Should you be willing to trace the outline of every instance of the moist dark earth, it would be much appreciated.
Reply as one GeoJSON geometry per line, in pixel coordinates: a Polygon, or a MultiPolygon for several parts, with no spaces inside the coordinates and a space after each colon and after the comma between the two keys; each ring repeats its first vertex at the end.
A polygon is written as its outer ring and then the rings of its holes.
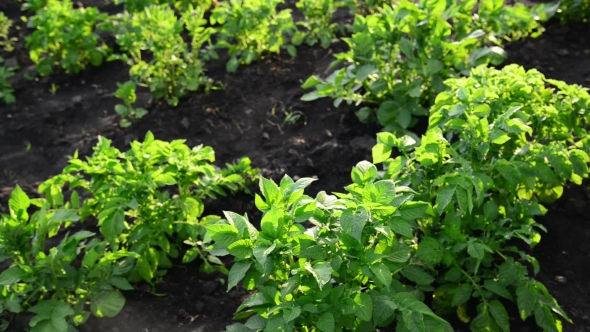
{"type": "MultiPolygon", "coordinates": [[[[67,157],[77,150],[82,156],[91,154],[98,135],[111,139],[116,147],[125,151],[130,141],[143,139],[149,129],[161,140],[186,139],[189,146],[202,144],[214,147],[219,166],[243,156],[251,157],[253,166],[260,168],[263,176],[278,180],[284,175],[320,178],[307,191],[313,196],[319,191],[341,191],[350,180],[350,170],[360,160],[371,160],[371,150],[379,127],[359,123],[350,106],[333,107],[329,99],[303,103],[301,83],[312,74],[325,74],[334,54],[346,50],[342,43],[335,44],[329,49],[300,47],[296,59],[284,54],[269,56],[232,74],[226,73],[224,60],[209,64],[208,75],[224,85],[224,89],[188,96],[174,109],[165,104],[147,105],[149,94],[144,91],[138,93],[138,104],[149,109],[148,115],[130,127],[122,130],[118,125],[119,119],[112,108],[119,102],[113,96],[117,83],[128,80],[128,67],[118,62],[106,63],[97,68],[89,68],[78,75],[54,75],[29,82],[23,74],[33,70],[23,42],[28,31],[23,28],[17,35],[20,40],[14,53],[0,55],[21,67],[12,82],[16,90],[17,104],[0,106],[0,212],[6,213],[8,197],[17,183],[33,196],[39,183],[60,172],[67,163],[67,157]],[[284,121],[289,112],[303,115],[293,123],[284,121]],[[52,85],[58,89],[52,94],[52,85]]],[[[227,293],[223,275],[199,273],[199,262],[172,268],[157,287],[156,296],[150,287],[138,285],[136,290],[125,293],[127,304],[117,317],[109,319],[92,318],[79,330],[87,332],[106,331],[113,332],[224,331],[236,309],[248,293],[238,287],[227,293]]],[[[590,220],[590,181],[582,186],[567,188],[562,198],[550,207],[547,215],[540,220],[550,231],[531,252],[540,262],[542,270],[536,278],[544,283],[576,325],[564,324],[564,331],[590,331],[590,220]]],[[[520,41],[508,46],[508,63],[518,63],[528,69],[536,68],[549,77],[590,87],[590,26],[586,24],[563,24],[551,21],[541,38],[520,41]]],[[[257,217],[252,197],[241,194],[208,203],[206,214],[228,210],[257,217]]],[[[513,331],[540,331],[533,319],[521,323],[516,310],[512,305],[513,331]]],[[[16,22],[20,14],[16,1],[1,8],[16,22]]],[[[13,323],[10,331],[23,331],[24,318],[13,323]]],[[[456,331],[469,331],[467,326],[455,324],[456,331]]],[[[87,1],[83,4],[101,6],[103,1],[87,1]]]]}

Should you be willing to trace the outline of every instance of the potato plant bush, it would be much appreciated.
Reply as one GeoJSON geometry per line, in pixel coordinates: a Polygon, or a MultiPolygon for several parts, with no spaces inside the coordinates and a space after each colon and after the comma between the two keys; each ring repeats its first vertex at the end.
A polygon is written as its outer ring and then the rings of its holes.
{"type": "Polygon", "coordinates": [[[174,259],[190,262],[198,258],[202,261],[201,271],[207,273],[215,271],[228,272],[219,259],[202,249],[211,239],[205,235],[204,226],[219,221],[219,216],[203,216],[204,200],[240,190],[247,191],[247,186],[257,175],[257,170],[251,168],[249,158],[244,158],[222,169],[211,164],[214,160],[214,151],[209,147],[198,146],[191,149],[181,140],[166,142],[158,140],[149,132],[143,142],[132,142],[130,151],[122,152],[112,146],[110,141],[101,137],[92,156],[85,161],[74,156],[62,173],[46,181],[39,186],[40,199],[31,199],[18,187],[13,191],[9,204],[10,215],[0,216],[0,257],[10,262],[10,267],[0,274],[0,300],[1,316],[6,326],[11,315],[28,311],[36,314],[30,322],[31,331],[69,332],[88,319],[90,312],[99,317],[112,317],[122,309],[125,299],[118,291],[134,289],[131,283],[143,281],[153,284],[164,275],[174,259]],[[57,237],[62,240],[56,245],[49,245],[57,237]]]}
{"type": "Polygon", "coordinates": [[[74,9],[71,0],[47,0],[44,5],[36,11],[35,15],[30,18],[29,26],[36,29],[31,36],[26,37],[26,45],[30,51],[30,58],[36,65],[37,71],[42,75],[51,74],[57,68],[69,73],[78,73],[89,64],[96,66],[101,64],[110,51],[106,44],[100,42],[98,35],[94,30],[96,25],[107,17],[96,8],[80,8],[74,9]]]}
{"type": "Polygon", "coordinates": [[[333,98],[335,107],[344,102],[365,105],[357,114],[363,122],[372,121],[376,118],[386,131],[404,133],[416,124],[418,116],[425,116],[436,95],[446,89],[443,80],[469,73],[470,68],[482,64],[500,64],[505,58],[504,50],[500,47],[504,41],[523,37],[541,29],[538,19],[547,19],[556,8],[542,4],[532,9],[519,4],[513,7],[504,6],[503,1],[477,0],[450,2],[443,0],[421,0],[416,3],[403,0],[392,6],[385,5],[380,12],[367,16],[356,15],[352,37],[344,39],[351,49],[347,52],[335,55],[336,60],[331,66],[345,65],[325,78],[312,76],[303,84],[303,88],[316,88],[303,96],[302,100],[313,100],[324,97],[333,98]],[[477,14],[471,13],[478,5],[477,14]]]}
{"type": "Polygon", "coordinates": [[[588,176],[588,152],[586,127],[589,98],[587,89],[544,78],[537,70],[527,71],[513,64],[500,71],[482,66],[474,69],[470,77],[444,81],[450,89],[438,95],[430,111],[430,127],[419,142],[410,136],[397,137],[387,131],[377,135],[378,144],[373,148],[374,163],[383,165],[382,171],[367,161],[360,162],[351,172],[353,184],[346,187],[347,193],[330,195],[322,192],[315,198],[304,195],[302,189],[313,180],[301,179],[295,182],[286,175],[279,184],[263,178],[260,183],[261,196],[256,195],[256,205],[263,213],[260,232],[253,228],[247,217],[225,212],[226,220],[205,227],[214,242],[209,251],[218,255],[232,255],[236,260],[229,273],[229,289],[242,281],[245,289],[256,290],[238,309],[235,317],[249,320],[228,327],[228,331],[371,331],[380,326],[395,324],[400,331],[453,331],[441,317],[455,314],[474,331],[510,331],[510,321],[505,306],[506,301],[516,302],[521,320],[532,316],[544,331],[561,331],[563,321],[572,322],[543,285],[535,279],[540,264],[521,245],[535,247],[546,229],[534,219],[548,211],[543,205],[559,198],[566,182],[578,184],[588,176]],[[311,222],[311,228],[302,227],[304,222],[311,222]]]}
{"type": "Polygon", "coordinates": [[[590,0],[564,0],[560,2],[560,16],[561,20],[565,22],[570,21],[582,21],[587,22],[590,17],[590,0]]]}

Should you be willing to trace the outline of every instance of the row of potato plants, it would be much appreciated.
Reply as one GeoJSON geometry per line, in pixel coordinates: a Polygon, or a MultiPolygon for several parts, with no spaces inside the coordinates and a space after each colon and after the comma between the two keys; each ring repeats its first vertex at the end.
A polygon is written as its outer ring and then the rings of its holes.
{"type": "Polygon", "coordinates": [[[20,187],[16,187],[9,200],[9,214],[0,216],[0,258],[10,266],[0,274],[0,330],[5,330],[16,314],[27,312],[34,314],[30,322],[31,331],[71,332],[88,319],[91,313],[98,317],[113,317],[124,307],[125,299],[120,291],[133,289],[132,284],[143,281],[153,285],[163,277],[174,261],[187,263],[200,258],[202,272],[227,271],[219,259],[208,254],[204,248],[210,240],[205,234],[204,226],[218,221],[220,217],[212,215],[204,216],[204,200],[239,191],[248,191],[247,187],[257,175],[257,170],[252,169],[248,158],[243,158],[221,169],[212,164],[215,158],[213,148],[201,146],[189,148],[183,140],[168,142],[157,140],[149,132],[143,142],[133,141],[128,151],[122,152],[112,146],[108,139],[100,137],[92,156],[85,161],[74,156],[62,173],[39,185],[40,198],[30,199],[20,187]]]}
{"type": "Polygon", "coordinates": [[[455,314],[474,331],[510,331],[510,318],[504,304],[515,301],[521,319],[532,317],[544,331],[562,331],[562,320],[572,322],[543,285],[534,278],[541,268],[529,249],[538,244],[546,227],[534,220],[548,211],[542,204],[551,203],[560,196],[566,183],[580,184],[587,177],[590,147],[587,134],[590,100],[587,89],[546,78],[536,70],[525,71],[522,67],[511,65],[499,70],[477,66],[468,78],[451,79],[444,82],[450,89],[439,94],[430,110],[429,128],[420,141],[386,132],[377,135],[377,144],[373,149],[373,163],[362,161],[351,172],[352,184],[346,187],[346,193],[320,193],[314,198],[304,194],[304,188],[314,180],[306,177],[295,182],[286,175],[279,183],[263,178],[255,202],[262,215],[260,231],[253,227],[247,217],[226,211],[226,219],[205,228],[214,242],[208,249],[213,255],[232,255],[235,261],[229,272],[229,290],[241,282],[245,289],[255,291],[237,310],[235,318],[248,320],[228,327],[227,331],[372,331],[381,327],[396,325],[396,331],[454,331],[443,318],[455,314]],[[383,164],[380,171],[375,164],[383,164]]]}
{"type": "MultiPolygon", "coordinates": [[[[331,22],[337,8],[346,7],[358,15],[353,38],[346,39],[351,46],[351,52],[339,55],[336,64],[348,61],[351,65],[324,80],[315,78],[307,83],[306,88],[319,84],[318,91],[305,96],[309,99],[331,95],[337,104],[343,101],[368,104],[358,115],[367,122],[376,116],[386,129],[404,130],[416,122],[413,116],[423,114],[441,88],[443,79],[454,77],[481,63],[500,63],[504,58],[501,42],[541,33],[539,21],[544,21],[554,13],[558,4],[549,6],[543,5],[530,9],[520,4],[507,8],[501,0],[465,1],[427,0],[400,2],[394,5],[397,11],[395,18],[389,4],[382,1],[326,0],[319,1],[299,0],[296,5],[306,18],[294,24],[290,9],[276,11],[282,0],[202,1],[186,0],[114,0],[125,5],[126,13],[109,17],[94,8],[74,8],[71,0],[27,0],[22,9],[35,12],[28,22],[29,27],[36,29],[26,43],[39,74],[46,75],[58,70],[76,74],[89,64],[100,65],[105,59],[126,61],[130,66],[131,81],[121,85],[115,96],[124,100],[115,110],[123,117],[121,124],[127,127],[132,119],[141,118],[147,112],[133,107],[136,85],[147,86],[155,99],[163,98],[173,106],[188,92],[211,87],[212,81],[206,77],[202,62],[218,58],[216,49],[227,49],[230,56],[227,71],[235,71],[241,64],[248,64],[268,52],[278,52],[284,48],[292,55],[296,54],[295,46],[305,42],[310,45],[318,43],[327,48],[336,37],[336,31],[347,28],[331,22]],[[113,51],[99,37],[105,31],[114,34],[123,53],[109,56],[113,51]],[[408,110],[400,114],[390,111],[393,104],[409,104],[408,110]],[[193,37],[190,47],[179,35],[186,30],[193,37]],[[395,98],[380,104],[383,92],[396,94],[395,98]],[[401,86],[396,80],[414,78],[414,83],[401,86]],[[383,106],[376,110],[369,106],[375,102],[383,106]],[[397,37],[392,40],[383,37],[392,33],[397,37]],[[393,68],[384,64],[392,61],[398,65],[393,68]],[[375,32],[379,35],[369,39],[367,35],[375,32]],[[470,14],[477,5],[478,15],[470,14]],[[145,61],[146,50],[152,55],[145,61]],[[215,34],[216,43],[210,38],[215,34]],[[207,12],[210,20],[204,18],[207,12]]],[[[572,0],[562,2],[560,9],[563,20],[584,20],[588,14],[588,0],[572,0]]],[[[14,69],[2,67],[1,84],[3,102],[15,102],[8,79],[14,69]]]]}

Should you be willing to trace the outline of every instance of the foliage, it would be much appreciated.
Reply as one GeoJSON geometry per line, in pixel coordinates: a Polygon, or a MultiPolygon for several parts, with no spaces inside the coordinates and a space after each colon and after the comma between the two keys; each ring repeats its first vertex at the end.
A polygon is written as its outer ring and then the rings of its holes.
{"type": "Polygon", "coordinates": [[[166,142],[154,139],[152,134],[148,133],[143,143],[134,140],[129,151],[123,153],[111,146],[111,142],[101,136],[93,154],[86,162],[74,156],[62,174],[46,181],[39,188],[39,192],[45,194],[52,206],[59,206],[63,200],[62,190],[67,183],[70,190],[82,190],[80,196],[85,197],[80,214],[83,221],[91,217],[97,220],[102,235],[113,250],[126,250],[137,254],[139,258],[127,275],[131,281],[144,280],[151,283],[166,272],[172,265],[171,258],[181,257],[185,263],[199,257],[204,259],[203,270],[209,272],[213,270],[225,270],[215,256],[207,256],[200,248],[208,239],[203,238],[204,230],[202,226],[218,220],[216,216],[201,216],[204,208],[203,199],[240,190],[246,190],[249,182],[258,172],[252,169],[248,158],[241,158],[236,165],[228,165],[228,169],[220,169],[210,164],[215,160],[213,148],[200,146],[191,149],[181,140],[166,142]],[[171,186],[175,186],[175,195],[170,192],[171,186]],[[184,251],[184,243],[192,246],[184,251]]]}
{"type": "Polygon", "coordinates": [[[411,230],[417,219],[426,217],[434,212],[428,203],[412,200],[410,188],[395,185],[393,181],[377,181],[378,174],[375,166],[367,162],[361,162],[352,171],[353,184],[347,187],[349,193],[332,196],[322,192],[314,199],[303,194],[303,189],[314,180],[305,177],[295,182],[286,175],[277,186],[272,180],[261,179],[260,187],[263,197],[256,195],[256,205],[263,213],[260,232],[255,229],[247,218],[226,211],[227,222],[207,226],[208,233],[215,242],[209,250],[217,255],[230,253],[236,260],[230,271],[228,287],[232,288],[243,279],[244,288],[257,291],[238,308],[237,318],[250,317],[246,323],[230,326],[227,331],[340,331],[344,330],[371,331],[378,326],[386,326],[397,320],[399,329],[421,326],[428,331],[453,331],[449,324],[437,316],[420,300],[420,288],[405,287],[400,281],[404,278],[411,278],[425,285],[431,282],[428,274],[412,256],[415,238],[411,230]],[[301,224],[308,220],[313,226],[307,230],[301,224]]]}
{"type": "Polygon", "coordinates": [[[4,13],[0,11],[0,48],[4,48],[4,50],[8,52],[12,52],[15,48],[11,45],[18,40],[17,38],[9,37],[9,32],[14,22],[7,17],[6,17],[4,13]]]}
{"type": "Polygon", "coordinates": [[[101,14],[97,8],[82,8],[74,9],[71,0],[47,0],[46,5],[35,14],[29,21],[31,27],[36,29],[31,36],[26,38],[26,45],[30,50],[30,58],[36,65],[38,72],[42,75],[52,74],[54,67],[59,67],[67,73],[77,73],[86,67],[88,63],[97,66],[101,64],[109,51],[108,47],[103,43],[99,43],[99,37],[94,31],[95,25],[106,18],[106,14],[101,14]]]}
{"type": "MultiPolygon", "coordinates": [[[[15,101],[14,92],[12,86],[8,80],[10,78],[14,76],[14,68],[4,66],[0,66],[0,100],[6,103],[14,103],[15,101]]],[[[4,58],[0,57],[0,65],[4,62],[4,58]]]]}
{"type": "Polygon", "coordinates": [[[123,84],[117,83],[118,88],[115,93],[115,97],[122,99],[124,104],[117,104],[115,107],[115,111],[120,115],[122,119],[120,122],[120,127],[127,127],[132,124],[128,118],[132,120],[131,121],[142,118],[147,112],[146,110],[138,108],[134,108],[133,105],[136,100],[136,86],[134,82],[128,81],[123,84]]]}
{"type": "Polygon", "coordinates": [[[333,63],[333,67],[345,62],[345,67],[337,70],[325,79],[313,75],[303,85],[304,89],[313,87],[317,90],[302,96],[303,101],[325,97],[332,97],[336,106],[343,102],[366,105],[357,114],[362,122],[371,122],[376,118],[386,131],[404,133],[418,122],[416,117],[428,114],[426,109],[434,100],[436,94],[446,89],[443,83],[445,79],[468,73],[472,67],[486,63],[500,64],[505,56],[503,49],[499,47],[505,39],[523,37],[541,27],[536,19],[546,19],[555,7],[540,5],[532,9],[523,6],[505,7],[502,0],[467,1],[449,2],[445,0],[421,0],[417,4],[403,0],[393,7],[385,6],[381,12],[365,17],[356,15],[353,37],[343,39],[351,46],[349,52],[336,55],[337,60],[333,63]],[[479,9],[476,15],[471,14],[477,4],[479,9]],[[496,46],[484,46],[491,43],[496,46]]]}
{"type": "Polygon", "coordinates": [[[236,260],[229,273],[229,289],[243,281],[244,288],[257,291],[239,307],[235,319],[248,318],[247,323],[230,326],[227,331],[338,331],[347,330],[368,331],[397,321],[397,329],[416,331],[453,330],[439,316],[454,313],[474,331],[510,331],[510,321],[504,303],[514,301],[523,320],[532,316],[544,331],[561,331],[562,320],[571,321],[543,285],[533,278],[541,269],[536,259],[514,243],[519,240],[532,247],[538,243],[545,228],[533,219],[547,211],[541,203],[557,199],[565,182],[579,183],[588,176],[588,156],[585,145],[586,110],[590,99],[585,89],[545,78],[535,70],[527,72],[516,66],[507,66],[501,71],[478,66],[470,77],[445,81],[451,89],[440,94],[432,107],[430,127],[419,143],[409,136],[399,137],[387,132],[380,133],[373,154],[374,163],[384,163],[383,172],[367,161],[359,163],[351,172],[353,183],[346,187],[348,193],[331,196],[322,192],[314,199],[302,193],[312,179],[293,180],[286,175],[277,186],[272,180],[260,179],[261,196],[256,195],[255,204],[263,213],[260,232],[245,217],[225,211],[226,220],[205,228],[214,242],[207,250],[217,255],[230,254],[236,260]],[[432,310],[423,303],[432,293],[432,310]],[[311,222],[312,228],[304,229],[303,222],[311,222]],[[392,157],[394,148],[402,155],[392,157]]]}
{"type": "Polygon", "coordinates": [[[126,13],[111,17],[110,20],[101,25],[102,29],[115,33],[119,45],[126,53],[113,56],[109,59],[119,59],[125,61],[131,66],[130,75],[133,81],[140,85],[147,85],[155,99],[164,98],[168,104],[176,106],[180,98],[190,91],[196,91],[203,85],[207,91],[213,82],[204,75],[203,64],[199,57],[199,52],[201,45],[209,40],[212,29],[202,27],[207,23],[203,18],[205,11],[202,7],[191,8],[184,13],[179,21],[174,11],[167,5],[146,7],[144,11],[133,13],[126,13]],[[185,25],[193,37],[192,50],[191,52],[181,35],[185,25]],[[148,50],[151,54],[151,60],[145,61],[143,54],[148,50]]]}
{"type": "Polygon", "coordinates": [[[562,21],[582,21],[587,22],[590,17],[590,0],[561,0],[560,3],[560,17],[562,21]]]}
{"type": "Polygon", "coordinates": [[[304,42],[311,46],[315,45],[319,41],[320,45],[325,48],[329,47],[335,37],[335,31],[338,27],[338,23],[332,23],[332,18],[337,9],[343,5],[338,0],[301,0],[296,3],[297,8],[306,16],[304,20],[297,22],[297,25],[301,26],[306,30],[294,32],[292,43],[298,45],[304,42]]]}
{"type": "Polygon", "coordinates": [[[533,219],[547,211],[540,203],[551,202],[560,196],[565,182],[581,183],[588,175],[588,154],[575,146],[580,131],[577,125],[587,122],[582,111],[590,100],[585,89],[546,79],[535,70],[527,72],[516,66],[509,66],[500,71],[481,67],[473,70],[469,78],[448,80],[450,90],[439,95],[431,110],[430,127],[419,145],[407,137],[400,139],[389,133],[381,133],[373,153],[375,162],[384,162],[385,178],[410,187],[418,193],[414,198],[434,204],[435,217],[423,218],[419,223],[422,235],[417,254],[428,269],[436,272],[432,279],[435,287],[433,307],[439,315],[455,312],[463,322],[471,322],[471,331],[509,331],[508,315],[499,299],[515,301],[523,320],[533,315],[538,325],[546,331],[561,331],[560,317],[571,322],[543,285],[530,276],[529,265],[535,276],[540,268],[537,260],[520,247],[513,246],[513,240],[521,240],[532,248],[542,239],[539,231],[547,230],[533,219]],[[392,148],[400,148],[402,156],[390,158],[392,148]],[[466,308],[476,306],[478,316],[470,317],[466,308]],[[559,92],[545,87],[546,82],[559,87],[559,92]]]}
{"type": "Polygon", "coordinates": [[[217,5],[217,0],[114,0],[114,4],[119,4],[123,3],[126,10],[130,12],[141,12],[147,7],[154,5],[173,4],[175,8],[181,11],[187,10],[191,7],[201,7],[205,9],[209,9],[213,4],[217,5]]]}
{"type": "Polygon", "coordinates": [[[249,64],[262,56],[266,52],[279,52],[283,46],[293,56],[297,55],[294,45],[288,45],[288,36],[293,34],[296,30],[296,26],[293,21],[290,9],[284,9],[277,13],[276,7],[284,0],[232,0],[222,2],[212,12],[210,19],[211,24],[219,24],[216,36],[217,40],[216,47],[221,48],[227,48],[230,58],[226,66],[228,72],[234,72],[241,64],[249,64]]]}
{"type": "Polygon", "coordinates": [[[72,195],[72,200],[59,208],[53,208],[46,199],[31,199],[17,186],[12,193],[9,202],[10,215],[0,215],[0,256],[2,260],[11,260],[10,266],[0,274],[0,303],[3,327],[8,325],[8,317],[13,314],[29,311],[35,314],[30,322],[31,332],[49,331],[64,332],[77,331],[74,327],[87,321],[91,311],[97,317],[111,317],[117,314],[124,305],[125,299],[117,290],[133,289],[122,275],[132,267],[135,254],[122,250],[111,251],[105,243],[94,237],[95,233],[83,230],[70,233],[71,225],[78,223],[80,210],[77,196],[72,195]],[[56,236],[61,230],[68,231],[58,245],[46,250],[46,243],[56,236]],[[29,215],[30,205],[37,206],[36,212],[29,215]]]}

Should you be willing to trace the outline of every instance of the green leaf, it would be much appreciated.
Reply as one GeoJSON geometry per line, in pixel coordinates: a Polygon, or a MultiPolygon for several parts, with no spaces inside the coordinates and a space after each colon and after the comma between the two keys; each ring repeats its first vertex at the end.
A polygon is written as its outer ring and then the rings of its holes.
{"type": "Polygon", "coordinates": [[[122,309],[125,303],[125,299],[121,293],[117,291],[102,291],[91,299],[91,311],[95,316],[100,317],[115,317],[122,309]]]}
{"type": "Polygon", "coordinates": [[[435,279],[421,268],[415,265],[407,266],[401,271],[402,275],[411,281],[415,282],[421,285],[428,285],[432,283],[435,279]]]}
{"type": "Polygon", "coordinates": [[[415,201],[411,201],[402,205],[399,210],[403,219],[412,220],[424,218],[428,218],[434,215],[432,208],[429,204],[425,202],[415,201]]]}
{"type": "Polygon", "coordinates": [[[482,261],[484,257],[485,253],[483,244],[473,241],[469,241],[467,244],[467,249],[468,253],[471,257],[475,258],[479,261],[482,261]]]}
{"type": "Polygon", "coordinates": [[[488,312],[484,310],[482,311],[478,310],[479,312],[475,319],[471,322],[470,327],[471,331],[476,332],[486,332],[495,331],[492,327],[492,322],[491,320],[488,312]]]}
{"type": "Polygon", "coordinates": [[[118,236],[120,235],[121,231],[125,229],[124,220],[124,211],[121,209],[116,209],[116,211],[103,220],[100,227],[100,231],[111,244],[111,245],[115,243],[118,236]]]}
{"type": "Polygon", "coordinates": [[[303,84],[301,87],[301,88],[306,89],[311,88],[319,84],[323,83],[321,80],[321,79],[314,75],[314,76],[309,77],[303,84]]]}
{"type": "Polygon", "coordinates": [[[391,156],[392,148],[391,146],[386,145],[382,143],[378,143],[372,148],[372,152],[373,162],[375,164],[381,163],[385,161],[391,156]]]}
{"type": "Polygon", "coordinates": [[[125,277],[119,276],[113,276],[109,279],[109,283],[121,290],[131,290],[135,289],[133,287],[125,277]]]}
{"type": "Polygon", "coordinates": [[[243,279],[247,272],[250,268],[252,263],[250,262],[235,262],[230,270],[228,278],[228,291],[232,289],[235,286],[243,279]]]}
{"type": "Polygon", "coordinates": [[[490,311],[492,316],[495,320],[497,324],[502,330],[504,332],[510,332],[510,326],[509,317],[507,312],[502,303],[496,300],[489,301],[490,311]]]}
{"type": "Polygon", "coordinates": [[[259,186],[260,186],[260,190],[268,203],[273,204],[277,203],[277,202],[280,198],[280,192],[279,188],[275,182],[274,184],[274,181],[266,179],[267,178],[261,178],[259,186]]]}
{"type": "Polygon", "coordinates": [[[444,252],[442,245],[435,239],[430,237],[423,237],[421,242],[419,244],[417,252],[418,257],[423,261],[430,264],[437,264],[441,262],[443,258],[444,252]]]}
{"type": "Polygon", "coordinates": [[[340,219],[340,223],[345,233],[351,236],[355,239],[360,243],[363,229],[365,225],[368,220],[368,214],[364,208],[359,208],[361,209],[355,211],[348,209],[341,215],[340,219]]]}
{"type": "Polygon", "coordinates": [[[385,295],[374,295],[373,298],[373,318],[376,325],[379,325],[387,321],[395,312],[398,307],[392,300],[389,296],[385,295]]]}
{"type": "Polygon", "coordinates": [[[411,41],[404,37],[402,37],[399,42],[399,46],[402,53],[408,57],[411,58],[413,57],[413,49],[414,49],[413,45],[411,41]]]}
{"type": "Polygon", "coordinates": [[[498,282],[493,280],[487,279],[484,283],[484,287],[489,290],[500,296],[512,301],[513,301],[512,295],[511,294],[506,287],[505,287],[498,282]]]}
{"type": "Polygon", "coordinates": [[[357,293],[354,298],[355,306],[355,315],[362,321],[367,321],[371,320],[373,311],[373,302],[371,296],[366,293],[357,293]]]}
{"type": "Polygon", "coordinates": [[[254,256],[258,262],[263,266],[266,262],[267,257],[268,257],[276,247],[276,242],[271,245],[261,244],[257,244],[257,246],[253,251],[254,256]]]}
{"type": "Polygon", "coordinates": [[[436,200],[436,204],[438,208],[438,212],[440,216],[444,211],[445,207],[452,201],[452,198],[455,193],[455,188],[450,186],[447,186],[442,188],[438,190],[436,200]]]}
{"type": "Polygon", "coordinates": [[[473,289],[471,285],[466,283],[461,285],[462,286],[458,288],[454,291],[454,295],[452,301],[452,305],[453,307],[457,307],[462,304],[466,302],[470,299],[473,289]]]}
{"type": "Polygon", "coordinates": [[[25,272],[20,268],[16,266],[14,266],[4,271],[0,274],[0,285],[11,285],[16,283],[20,281],[21,277],[25,275],[25,272]]]}
{"type": "Polygon", "coordinates": [[[402,319],[405,326],[409,331],[414,332],[427,332],[424,322],[424,318],[422,314],[418,312],[410,310],[404,309],[402,311],[402,319]]]}
{"type": "Polygon", "coordinates": [[[281,224],[281,220],[284,214],[282,210],[273,205],[270,210],[265,213],[262,219],[261,223],[262,233],[266,235],[271,237],[275,237],[279,236],[281,229],[280,230],[281,224]]]}
{"type": "Polygon", "coordinates": [[[535,320],[538,326],[542,328],[546,332],[561,332],[562,330],[560,321],[556,320],[550,308],[546,306],[537,306],[534,311],[535,320]]]}
{"type": "Polygon", "coordinates": [[[216,243],[218,245],[224,248],[226,248],[231,244],[239,240],[238,234],[239,234],[238,230],[234,226],[225,224],[217,224],[213,225],[209,225],[205,226],[206,229],[209,235],[216,243]]]}
{"type": "Polygon", "coordinates": [[[30,201],[29,198],[19,185],[16,185],[14,189],[11,194],[9,201],[9,205],[10,213],[13,218],[18,218],[19,216],[24,220],[28,220],[28,216],[27,212],[26,212],[30,205],[30,201]]]}
{"type": "Polygon", "coordinates": [[[319,316],[317,323],[317,327],[320,331],[325,332],[334,332],[335,328],[335,322],[333,314],[330,312],[326,312],[319,316]]]}
{"type": "Polygon", "coordinates": [[[536,292],[529,287],[529,283],[526,281],[522,281],[524,282],[520,282],[516,290],[517,304],[519,311],[521,319],[525,320],[528,316],[529,317],[536,307],[538,305],[536,300],[537,296],[536,292]]]}
{"type": "Polygon", "coordinates": [[[381,263],[377,263],[370,266],[370,270],[372,271],[375,276],[377,281],[382,284],[385,288],[389,290],[392,280],[392,274],[390,270],[385,264],[381,263]]]}
{"type": "Polygon", "coordinates": [[[411,255],[411,250],[408,246],[401,244],[403,245],[399,245],[396,249],[395,248],[387,259],[393,262],[402,263],[407,262],[411,255]]]}
{"type": "Polygon", "coordinates": [[[317,263],[312,266],[309,262],[305,262],[305,269],[311,273],[315,279],[321,291],[323,287],[331,280],[332,268],[330,264],[325,262],[321,262],[317,263]]]}
{"type": "Polygon", "coordinates": [[[245,259],[251,257],[252,253],[252,240],[248,239],[244,239],[235,242],[229,245],[227,249],[229,253],[235,257],[240,260],[245,259]]]}
{"type": "Polygon", "coordinates": [[[411,238],[413,237],[412,229],[410,223],[406,220],[399,218],[392,218],[388,224],[392,231],[393,231],[406,237],[411,238]]]}

